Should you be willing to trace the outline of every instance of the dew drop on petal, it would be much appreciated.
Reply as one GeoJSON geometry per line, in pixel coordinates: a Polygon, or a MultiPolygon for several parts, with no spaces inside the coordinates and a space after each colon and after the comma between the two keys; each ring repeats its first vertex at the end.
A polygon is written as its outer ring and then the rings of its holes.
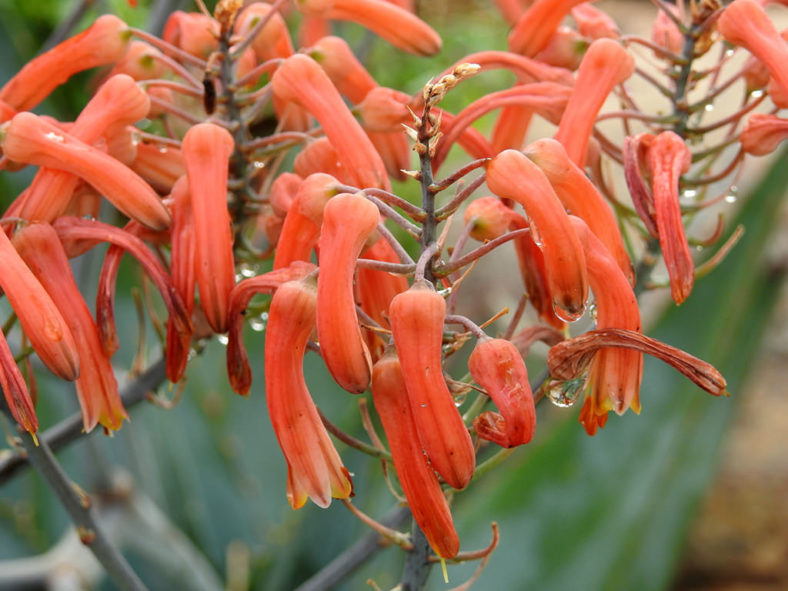
{"type": "Polygon", "coordinates": [[[219,343],[225,346],[228,344],[229,340],[228,336],[226,334],[222,334],[217,336],[217,339],[219,343]]]}
{"type": "Polygon", "coordinates": [[[573,406],[578,400],[585,389],[588,377],[587,373],[569,381],[554,380],[550,380],[542,387],[545,394],[552,404],[559,407],[564,408],[573,406]]]}
{"type": "Polygon", "coordinates": [[[556,316],[557,317],[564,322],[571,323],[576,321],[584,315],[585,309],[584,307],[577,311],[572,311],[568,310],[559,304],[554,302],[553,306],[553,310],[556,316]]]}
{"type": "Polygon", "coordinates": [[[64,137],[53,132],[47,132],[44,137],[49,140],[54,142],[63,143],[64,141],[64,137]]]}

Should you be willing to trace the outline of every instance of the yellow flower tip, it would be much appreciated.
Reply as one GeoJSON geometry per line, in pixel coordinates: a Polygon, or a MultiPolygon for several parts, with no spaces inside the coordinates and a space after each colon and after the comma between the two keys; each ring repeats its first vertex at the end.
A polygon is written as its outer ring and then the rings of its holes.
{"type": "Polygon", "coordinates": [[[36,433],[32,431],[30,431],[30,435],[36,447],[39,447],[39,442],[36,433]]]}
{"type": "Polygon", "coordinates": [[[447,584],[449,583],[449,579],[447,570],[446,561],[444,557],[440,557],[441,568],[443,577],[444,583],[447,584]]]}

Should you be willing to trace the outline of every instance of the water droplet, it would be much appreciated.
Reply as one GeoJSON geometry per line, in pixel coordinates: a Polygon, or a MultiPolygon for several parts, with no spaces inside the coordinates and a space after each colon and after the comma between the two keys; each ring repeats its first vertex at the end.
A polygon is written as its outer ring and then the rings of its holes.
{"type": "Polygon", "coordinates": [[[695,198],[699,192],[695,189],[685,189],[682,193],[681,195],[682,199],[686,199],[691,200],[695,198]]]}
{"type": "Polygon", "coordinates": [[[704,111],[709,112],[713,111],[714,109],[714,105],[710,103],[704,106],[704,111]]]}
{"type": "Polygon", "coordinates": [[[588,377],[586,373],[576,378],[568,381],[554,380],[548,380],[542,387],[547,398],[556,406],[564,408],[573,406],[577,402],[586,386],[588,377]]]}
{"type": "Polygon", "coordinates": [[[728,194],[724,199],[726,203],[735,203],[737,200],[737,196],[733,194],[728,194]]]}
{"type": "Polygon", "coordinates": [[[571,323],[576,321],[583,316],[586,307],[582,307],[579,311],[571,311],[561,306],[560,307],[555,301],[553,305],[553,310],[556,316],[557,317],[564,322],[571,323]]]}
{"type": "Polygon", "coordinates": [[[597,321],[598,312],[597,307],[597,306],[595,302],[591,302],[587,307],[586,310],[595,325],[597,321]]]}
{"type": "Polygon", "coordinates": [[[239,266],[239,274],[245,278],[249,278],[253,277],[257,275],[257,265],[248,263],[241,263],[239,266]]]}
{"type": "Polygon", "coordinates": [[[263,313],[257,317],[253,317],[249,319],[249,324],[252,330],[256,332],[261,332],[265,330],[267,323],[268,317],[268,313],[263,313]]]}
{"type": "Polygon", "coordinates": [[[762,89],[758,89],[754,90],[750,93],[753,98],[760,98],[765,95],[764,94],[764,90],[762,89]]]}
{"type": "Polygon", "coordinates": [[[219,343],[225,346],[228,344],[229,340],[228,336],[226,334],[222,334],[217,336],[217,339],[219,343]]]}
{"type": "Polygon", "coordinates": [[[732,48],[728,48],[724,53],[725,57],[729,57],[733,55],[735,52],[736,51],[732,48]]]}
{"type": "Polygon", "coordinates": [[[158,153],[164,154],[168,153],[168,148],[165,146],[160,146],[158,150],[160,152],[158,153]]]}
{"type": "Polygon", "coordinates": [[[60,143],[64,143],[64,137],[53,132],[49,132],[45,134],[45,138],[52,141],[60,143]]]}
{"type": "Polygon", "coordinates": [[[261,161],[254,161],[252,164],[253,167],[257,169],[261,169],[265,167],[265,163],[261,161]]]}

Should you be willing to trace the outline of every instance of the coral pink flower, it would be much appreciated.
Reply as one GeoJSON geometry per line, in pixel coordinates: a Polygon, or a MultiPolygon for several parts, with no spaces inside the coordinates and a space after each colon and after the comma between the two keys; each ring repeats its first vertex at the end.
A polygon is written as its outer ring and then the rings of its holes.
{"type": "Polygon", "coordinates": [[[520,18],[508,37],[509,50],[532,58],[545,47],[551,36],[565,16],[575,6],[581,3],[585,0],[536,0],[520,18]]]}
{"type": "Polygon", "coordinates": [[[336,149],[340,161],[352,175],[360,188],[372,187],[389,188],[389,183],[384,164],[361,127],[348,109],[338,92],[325,72],[313,59],[301,54],[297,54],[287,58],[273,76],[272,83],[275,96],[279,96],[282,100],[299,104],[309,111],[320,123],[324,132],[336,149]]]}
{"type": "Polygon", "coordinates": [[[235,274],[231,220],[227,205],[227,185],[229,161],[235,147],[232,137],[225,129],[211,123],[203,123],[191,127],[183,139],[182,150],[190,191],[196,249],[197,281],[201,304],[207,319],[214,331],[221,333],[226,330],[226,317],[230,293],[235,283],[235,274]]]}
{"type": "Polygon", "coordinates": [[[491,191],[500,197],[516,201],[522,205],[529,219],[533,239],[543,252],[548,282],[556,314],[562,319],[568,321],[575,320],[583,314],[588,293],[586,266],[581,245],[571,226],[568,215],[544,173],[520,151],[506,150],[495,157],[487,166],[487,184],[491,191]]]}
{"type": "Polygon", "coordinates": [[[399,294],[392,300],[389,312],[393,338],[401,364],[402,372],[417,430],[422,446],[433,467],[451,487],[462,489],[471,481],[475,468],[475,455],[472,441],[459,413],[443,376],[441,352],[446,305],[445,300],[424,280],[415,283],[408,291],[399,294]]]}
{"type": "Polygon", "coordinates": [[[747,153],[759,156],[765,155],[774,151],[780,143],[788,139],[788,120],[773,115],[763,114],[752,114],[742,132],[740,138],[742,149],[747,153]]]}
{"type": "Polygon", "coordinates": [[[574,29],[566,26],[559,26],[551,36],[544,48],[536,54],[533,58],[547,65],[572,71],[577,70],[590,43],[574,29]]]}
{"type": "Polygon", "coordinates": [[[611,17],[588,2],[585,2],[576,6],[571,9],[571,14],[576,23],[579,33],[585,37],[592,39],[607,38],[615,39],[621,35],[618,26],[611,17]]]}
{"type": "MultiPolygon", "coordinates": [[[[133,123],[147,116],[150,105],[147,95],[141,90],[129,75],[119,74],[107,80],[98,90],[85,107],[69,130],[70,135],[87,144],[93,144],[110,130],[117,130],[133,123]]],[[[79,179],[73,175],[63,171],[44,168],[38,171],[32,183],[22,196],[23,202],[16,215],[24,219],[50,222],[62,213],[78,183],[79,179]]],[[[110,136],[118,136],[117,131],[110,136]]]]}
{"type": "Polygon", "coordinates": [[[691,161],[691,152],[682,139],[675,132],[667,131],[659,134],[652,141],[648,149],[647,158],[652,180],[652,190],[656,221],[660,244],[670,279],[672,297],[677,304],[681,304],[691,292],[694,282],[694,264],[684,230],[679,200],[679,178],[681,174],[688,171],[691,161]]]}
{"type": "Polygon", "coordinates": [[[604,38],[595,41],[590,45],[580,65],[572,94],[554,138],[563,144],[571,160],[581,167],[585,165],[587,146],[598,111],[614,87],[629,78],[634,71],[635,65],[634,58],[617,42],[604,38]]]}
{"type": "Polygon", "coordinates": [[[295,261],[290,266],[245,279],[236,284],[231,294],[228,318],[228,336],[226,360],[228,376],[231,386],[236,393],[247,396],[251,386],[252,377],[242,333],[245,311],[252,297],[257,294],[264,293],[272,293],[284,283],[301,279],[316,270],[316,266],[311,263],[300,261],[295,261]]]}
{"type": "Polygon", "coordinates": [[[124,251],[135,257],[142,266],[158,290],[179,333],[191,334],[192,329],[191,322],[183,302],[171,283],[168,274],[159,260],[136,234],[144,230],[140,225],[130,222],[125,230],[94,220],[60,216],[53,224],[69,258],[83,253],[101,243],[106,242],[113,245],[107,252],[99,280],[96,308],[96,316],[102,344],[109,355],[119,347],[115,328],[113,308],[116,276],[121,257],[124,251]]]}
{"type": "MultiPolygon", "coordinates": [[[[633,350],[601,348],[595,357],[590,370],[589,381],[589,392],[579,418],[591,436],[597,428],[603,426],[604,420],[598,418],[612,410],[622,415],[630,406],[637,414],[640,410],[638,393],[642,374],[642,354],[633,350]]],[[[638,304],[630,283],[604,245],[580,218],[571,215],[572,224],[584,247],[588,270],[589,281],[595,297],[597,314],[597,328],[620,328],[639,332],[641,328],[638,304]]]]}
{"type": "Polygon", "coordinates": [[[167,68],[158,57],[162,56],[161,52],[154,47],[142,41],[136,40],[129,41],[128,49],[123,58],[117,61],[108,75],[108,79],[117,74],[125,74],[130,76],[135,80],[147,80],[164,77],[167,68]]]}
{"type": "Polygon", "coordinates": [[[92,185],[126,215],[153,229],[161,230],[169,227],[171,221],[169,213],[158,196],[145,181],[123,164],[99,150],[88,145],[32,113],[22,112],[13,118],[7,128],[2,144],[5,155],[14,161],[28,163],[65,171],[82,178],[92,185]]]}
{"type": "Polygon", "coordinates": [[[784,93],[788,96],[788,70],[785,66],[788,61],[788,45],[778,32],[761,5],[754,0],[736,0],[725,8],[717,23],[718,30],[730,42],[744,47],[763,62],[768,68],[772,77],[781,88],[784,93]]]}
{"type": "Polygon", "coordinates": [[[102,15],[90,27],[81,33],[65,41],[29,62],[0,89],[0,100],[18,111],[30,110],[46,98],[55,88],[69,79],[75,73],[94,67],[112,63],[122,58],[127,50],[128,42],[127,25],[114,15],[102,15]]]}
{"type": "Polygon", "coordinates": [[[339,160],[337,152],[329,139],[323,136],[306,144],[296,156],[293,162],[293,171],[301,177],[306,178],[313,174],[320,173],[328,174],[338,179],[352,184],[351,174],[344,168],[339,160]]]}
{"type": "Polygon", "coordinates": [[[4,232],[0,231],[0,259],[3,265],[3,271],[0,275],[0,287],[17,315],[23,330],[41,360],[56,376],[69,381],[75,380],[79,374],[79,361],[77,345],[61,313],[44,288],[25,263],[4,232]]]}
{"type": "Polygon", "coordinates": [[[161,37],[167,42],[198,58],[207,59],[218,47],[219,26],[217,21],[201,13],[189,13],[181,11],[175,11],[168,18],[161,37]]]}
{"type": "Polygon", "coordinates": [[[237,20],[235,29],[240,36],[246,37],[253,28],[262,20],[268,20],[252,41],[251,46],[260,62],[278,58],[287,58],[295,52],[285,21],[279,12],[272,12],[272,7],[268,4],[261,2],[256,2],[246,7],[237,20]]]}
{"type": "Polygon", "coordinates": [[[344,389],[352,393],[362,393],[368,388],[371,377],[371,357],[363,338],[357,317],[353,288],[356,261],[365,244],[375,231],[380,220],[378,208],[362,194],[342,193],[332,198],[325,206],[320,236],[320,272],[318,278],[317,332],[323,359],[334,380],[344,389]]]}
{"type": "Polygon", "coordinates": [[[659,46],[677,55],[681,55],[685,41],[684,36],[667,13],[665,8],[671,11],[674,15],[679,16],[679,11],[674,5],[663,5],[662,9],[660,9],[652,25],[651,34],[651,40],[659,46]]]}
{"type": "Polygon", "coordinates": [[[443,558],[451,558],[459,552],[459,539],[455,529],[449,507],[437,477],[419,443],[419,431],[408,398],[406,385],[399,360],[393,351],[389,351],[374,365],[372,379],[372,397],[388,441],[397,475],[414,518],[421,528],[434,551],[443,558]]]}
{"type": "Polygon", "coordinates": [[[572,93],[571,88],[563,85],[551,82],[539,82],[535,83],[517,85],[511,88],[500,91],[490,93],[473,102],[458,113],[452,122],[443,126],[444,137],[438,146],[434,159],[437,168],[444,160],[451,146],[461,135],[465,131],[466,127],[485,114],[500,107],[514,105],[526,107],[530,111],[535,112],[547,120],[557,124],[561,117],[572,93]]]}
{"type": "Polygon", "coordinates": [[[376,133],[367,131],[368,137],[383,161],[388,175],[393,179],[400,181],[404,181],[407,177],[404,171],[411,169],[411,158],[412,148],[410,142],[405,134],[399,132],[393,133],[376,133]]]}
{"type": "Polygon", "coordinates": [[[494,442],[506,449],[527,443],[533,438],[536,422],[534,401],[524,360],[516,346],[509,341],[502,339],[483,338],[479,340],[469,358],[468,367],[472,377],[479,385],[483,387],[499,409],[500,414],[488,410],[474,419],[473,426],[480,438],[494,442]]]}
{"type": "Polygon", "coordinates": [[[99,422],[108,430],[117,430],[128,416],[119,397],[117,384],[111,364],[101,345],[96,325],[72,275],[67,256],[55,231],[49,224],[30,224],[17,231],[13,241],[19,253],[50,295],[63,316],[80,352],[80,372],[75,384],[82,413],[84,429],[89,433],[99,422]]]}
{"type": "Polygon", "coordinates": [[[33,402],[23,376],[15,361],[4,334],[0,330],[0,385],[4,394],[6,402],[11,413],[17,423],[30,433],[35,434],[39,426],[33,402]]]}
{"type": "Polygon", "coordinates": [[[308,261],[318,240],[324,207],[328,200],[338,193],[334,188],[338,183],[336,177],[323,173],[315,173],[305,178],[298,190],[293,202],[287,212],[274,257],[273,268],[277,269],[286,267],[296,260],[308,261]]]}
{"type": "Polygon", "coordinates": [[[373,0],[295,0],[296,7],[305,15],[333,20],[345,20],[357,23],[372,31],[399,49],[413,54],[426,56],[436,54],[441,48],[441,37],[427,24],[413,14],[392,3],[373,0]]]}
{"type": "Polygon", "coordinates": [[[345,40],[335,36],[327,36],[322,38],[310,48],[309,55],[319,63],[341,94],[348,98],[352,104],[358,104],[363,101],[368,92],[378,85],[375,80],[358,60],[345,40]]]}
{"type": "Polygon", "coordinates": [[[175,182],[186,173],[183,161],[182,153],[179,149],[168,147],[162,147],[141,141],[137,146],[137,155],[130,167],[155,189],[163,194],[170,193],[175,182]]]}
{"type": "Polygon", "coordinates": [[[270,419],[288,465],[288,500],[294,509],[302,507],[308,497],[320,507],[328,507],[332,498],[346,498],[352,495],[352,485],[350,477],[324,427],[307,388],[303,374],[303,359],[307,342],[315,326],[317,305],[317,286],[307,277],[303,280],[287,282],[277,289],[271,301],[265,343],[265,363],[266,397],[270,419]]]}
{"type": "Polygon", "coordinates": [[[541,168],[547,177],[560,200],[568,211],[584,220],[592,231],[605,245],[631,283],[634,284],[634,274],[614,213],[596,187],[579,167],[571,161],[560,143],[551,139],[541,139],[530,144],[524,153],[541,168]]]}

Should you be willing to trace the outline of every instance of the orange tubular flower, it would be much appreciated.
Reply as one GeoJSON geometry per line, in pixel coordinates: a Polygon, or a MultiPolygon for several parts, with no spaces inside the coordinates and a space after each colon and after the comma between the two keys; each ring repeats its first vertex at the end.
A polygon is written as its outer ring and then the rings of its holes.
{"type": "MultiPolygon", "coordinates": [[[[103,346],[109,355],[117,349],[117,339],[112,308],[114,301],[115,279],[122,251],[128,252],[138,260],[159,291],[178,332],[191,335],[192,327],[183,302],[175,288],[171,285],[168,274],[160,262],[143,241],[128,230],[136,227],[130,224],[125,230],[93,220],[69,217],[59,217],[53,225],[69,257],[78,255],[103,242],[107,242],[113,245],[108,251],[101,274],[96,306],[97,321],[103,346]]],[[[141,227],[136,225],[137,231],[141,227]]]]}
{"type": "Polygon", "coordinates": [[[161,37],[167,42],[198,58],[206,59],[218,48],[218,40],[219,26],[215,20],[201,13],[189,13],[182,11],[175,11],[168,18],[161,37]]]}
{"type": "Polygon", "coordinates": [[[55,375],[66,380],[73,381],[79,376],[79,360],[77,346],[68,326],[61,313],[44,288],[25,263],[4,232],[0,231],[0,258],[3,264],[3,271],[0,275],[0,286],[19,319],[22,329],[41,360],[55,375]]]}
{"type": "Polygon", "coordinates": [[[487,183],[490,190],[501,198],[510,199],[521,204],[529,218],[534,240],[543,253],[549,288],[556,314],[565,321],[575,320],[583,314],[588,294],[586,264],[580,243],[573,230],[567,214],[544,173],[520,151],[506,150],[495,157],[487,166],[487,183]]]}
{"type": "Polygon", "coordinates": [[[0,330],[0,382],[8,407],[17,423],[31,434],[37,433],[39,425],[33,402],[23,376],[15,361],[4,334],[0,330]]]}
{"type": "Polygon", "coordinates": [[[358,60],[345,40],[335,36],[327,36],[322,38],[309,50],[309,54],[320,64],[341,94],[348,98],[352,104],[358,104],[362,102],[369,91],[378,86],[375,80],[358,60]]]}
{"type": "MultiPolygon", "coordinates": [[[[120,74],[107,80],[98,90],[82,111],[69,131],[72,136],[87,144],[93,144],[111,127],[115,129],[129,125],[143,118],[148,114],[150,103],[147,96],[128,75],[120,74]]],[[[24,219],[50,222],[63,212],[80,179],[67,172],[43,168],[39,171],[28,189],[20,198],[24,199],[17,215],[24,219]]]]}
{"type": "Polygon", "coordinates": [[[47,97],[55,88],[69,79],[75,73],[94,67],[112,63],[122,58],[126,51],[129,39],[126,24],[116,16],[102,15],[90,27],[81,33],[65,41],[29,62],[10,80],[0,90],[0,100],[19,112],[32,109],[47,97]]]}
{"type": "Polygon", "coordinates": [[[265,342],[265,357],[266,401],[274,430],[288,465],[288,500],[294,509],[301,508],[308,497],[320,507],[328,507],[332,498],[346,498],[352,495],[352,485],[349,474],[329,437],[307,388],[303,374],[303,358],[307,342],[315,325],[317,304],[317,289],[312,279],[307,279],[285,283],[277,289],[271,301],[265,342]]]}
{"type": "Polygon", "coordinates": [[[634,71],[635,65],[634,58],[616,41],[604,38],[595,41],[591,44],[581,62],[572,94],[554,138],[563,144],[571,160],[582,168],[585,163],[588,143],[598,111],[614,87],[629,78],[634,71]]]}
{"type": "MultiPolygon", "coordinates": [[[[184,174],[175,184],[172,191],[172,199],[173,225],[171,233],[171,255],[170,262],[171,284],[183,303],[185,316],[190,319],[193,313],[196,278],[194,224],[188,182],[184,174]]],[[[171,383],[177,383],[185,371],[189,355],[192,331],[179,329],[174,317],[169,317],[167,325],[166,361],[167,377],[171,383]]]]}
{"type": "Polygon", "coordinates": [[[273,59],[290,57],[294,52],[293,45],[285,21],[277,11],[271,14],[272,8],[268,3],[256,2],[246,7],[239,17],[236,23],[236,31],[241,37],[246,37],[251,29],[255,27],[262,19],[268,20],[252,41],[251,46],[258,59],[262,62],[273,59]]]}
{"type": "MultiPolygon", "coordinates": [[[[358,300],[362,309],[383,328],[389,329],[388,312],[392,299],[398,294],[408,290],[408,283],[406,277],[366,267],[357,269],[356,282],[356,291],[358,300]]],[[[385,262],[400,263],[399,258],[387,240],[382,237],[362,253],[362,258],[385,262]]],[[[364,330],[366,342],[373,360],[378,359],[383,352],[384,342],[378,334],[371,330],[364,330]]]]}
{"type": "Polygon", "coordinates": [[[752,114],[742,132],[740,138],[742,149],[747,153],[757,156],[765,155],[774,151],[780,143],[788,139],[788,120],[773,115],[763,114],[752,114]]]}
{"type": "MultiPolygon", "coordinates": [[[[514,246],[521,275],[529,301],[543,321],[559,330],[564,329],[565,323],[556,316],[553,310],[553,299],[550,293],[543,254],[530,235],[525,235],[514,240],[514,246]]],[[[502,203],[497,197],[488,196],[476,199],[469,204],[465,213],[465,223],[475,220],[471,235],[475,240],[484,241],[491,240],[500,236],[510,229],[522,229],[528,227],[528,222],[524,217],[502,203]]]]}
{"type": "Polygon", "coordinates": [[[328,138],[324,136],[307,143],[296,156],[293,163],[293,169],[296,174],[304,178],[316,173],[324,173],[352,184],[351,176],[339,161],[336,150],[328,138]]]}
{"type": "Polygon", "coordinates": [[[476,382],[485,389],[502,414],[490,411],[484,412],[474,419],[473,426],[480,438],[494,442],[506,449],[527,443],[533,438],[536,422],[534,401],[524,360],[516,346],[509,341],[502,339],[486,338],[479,340],[469,358],[468,365],[471,375],[476,382]]]}
{"type": "Polygon", "coordinates": [[[425,56],[433,55],[441,49],[441,38],[430,26],[410,12],[391,3],[372,0],[296,0],[295,4],[299,11],[309,16],[332,20],[345,20],[357,23],[372,31],[399,49],[413,54],[425,56]]]}
{"type": "Polygon", "coordinates": [[[71,273],[68,259],[55,230],[49,224],[30,224],[15,233],[13,242],[19,253],[50,295],[63,316],[80,352],[80,372],[76,382],[76,387],[82,414],[84,428],[87,433],[100,423],[108,430],[118,430],[124,418],[129,419],[119,396],[117,384],[111,364],[101,345],[96,325],[71,273]]]}
{"type": "Polygon", "coordinates": [[[661,133],[654,138],[648,149],[647,158],[652,178],[652,189],[656,220],[660,244],[667,267],[670,280],[672,297],[677,304],[681,304],[691,292],[694,282],[694,264],[685,234],[681,216],[678,191],[680,175],[688,170],[691,163],[691,152],[682,139],[675,132],[667,131],[661,133]]]}
{"type": "Polygon", "coordinates": [[[589,2],[585,2],[571,8],[571,14],[577,25],[579,33],[585,37],[592,39],[607,38],[615,39],[621,35],[618,27],[614,20],[604,12],[598,9],[589,2]]]}
{"type": "Polygon", "coordinates": [[[468,126],[485,114],[500,107],[514,105],[526,107],[529,112],[535,112],[547,120],[557,124],[560,120],[572,92],[571,88],[557,83],[549,82],[538,82],[527,84],[517,85],[508,89],[490,93],[475,101],[463,109],[454,119],[451,123],[443,126],[444,137],[438,145],[434,159],[434,167],[438,166],[444,161],[447,154],[452,145],[468,126]]]}
{"type": "Polygon", "coordinates": [[[406,387],[399,360],[394,352],[390,350],[374,365],[372,379],[372,397],[388,441],[395,469],[412,514],[434,551],[443,558],[452,558],[458,553],[460,542],[454,526],[449,507],[437,477],[419,445],[419,433],[408,398],[406,387]]]}
{"type": "Polygon", "coordinates": [[[763,62],[768,68],[772,77],[781,88],[784,93],[788,96],[788,70],[785,66],[788,61],[788,45],[778,32],[761,5],[754,0],[736,0],[725,8],[717,23],[718,30],[730,42],[744,47],[763,62]]]}
{"type": "Polygon", "coordinates": [[[324,207],[328,200],[338,193],[333,187],[338,183],[337,179],[330,175],[323,173],[315,173],[305,178],[287,212],[281,232],[277,248],[274,257],[273,268],[277,269],[286,267],[295,261],[308,261],[318,240],[324,207]]]}
{"type": "Polygon", "coordinates": [[[332,198],[325,206],[320,238],[320,272],[318,278],[318,296],[317,331],[323,359],[331,375],[340,386],[351,393],[362,393],[368,388],[371,377],[371,356],[363,338],[357,317],[353,288],[355,264],[365,244],[375,231],[380,220],[380,215],[376,206],[361,194],[342,193],[332,198]]]}
{"type": "Polygon", "coordinates": [[[158,196],[145,181],[128,168],[115,159],[101,151],[88,145],[32,113],[23,112],[16,115],[8,125],[2,145],[5,155],[12,160],[62,170],[83,178],[107,198],[124,214],[153,229],[162,230],[170,226],[171,221],[169,213],[158,196]]]}
{"type": "Polygon", "coordinates": [[[446,304],[444,300],[427,282],[422,280],[392,300],[389,312],[393,338],[398,354],[420,442],[433,467],[451,487],[462,489],[469,483],[475,470],[474,446],[443,377],[441,351],[446,304]]]}
{"type": "Polygon", "coordinates": [[[304,107],[317,119],[337,152],[340,161],[353,177],[356,185],[362,188],[373,187],[388,189],[389,183],[384,164],[368,138],[359,124],[350,112],[340,95],[325,72],[313,59],[301,54],[296,54],[286,59],[273,75],[272,84],[275,95],[288,102],[292,101],[304,107]]]}
{"type": "MultiPolygon", "coordinates": [[[[639,392],[643,363],[642,354],[636,351],[616,348],[604,348],[599,350],[592,364],[589,377],[590,389],[579,418],[589,435],[593,435],[598,427],[604,426],[606,412],[613,410],[620,415],[630,408],[636,413],[640,412],[639,392]]],[[[584,247],[591,287],[594,293],[597,309],[597,329],[618,328],[639,332],[641,328],[638,304],[631,285],[603,244],[580,218],[571,216],[572,223],[584,247]]]]}
{"type": "Polygon", "coordinates": [[[227,203],[227,184],[229,160],[235,146],[231,135],[226,130],[211,123],[203,123],[191,127],[184,137],[182,147],[187,177],[189,181],[196,249],[197,281],[201,304],[211,328],[218,333],[225,332],[230,293],[235,283],[232,228],[227,203]]]}
{"type": "Polygon", "coordinates": [[[150,143],[140,142],[137,146],[137,155],[130,167],[156,190],[163,194],[169,193],[177,179],[185,174],[182,152],[174,148],[165,148],[150,143]]]}
{"type": "Polygon", "coordinates": [[[245,279],[238,283],[233,289],[230,300],[230,308],[228,314],[228,336],[226,360],[228,375],[231,386],[236,393],[247,396],[251,385],[252,378],[246,350],[243,342],[242,331],[245,311],[252,297],[260,293],[272,293],[284,283],[301,279],[315,270],[316,266],[311,263],[300,261],[295,261],[288,267],[268,272],[258,276],[245,279]]]}
{"type": "Polygon", "coordinates": [[[573,7],[586,0],[536,0],[520,18],[508,37],[509,50],[529,57],[533,57],[546,46],[550,38],[562,20],[573,7]]]}
{"type": "Polygon", "coordinates": [[[591,230],[605,245],[629,280],[634,286],[634,273],[622,239],[614,213],[598,190],[581,169],[570,160],[562,145],[554,139],[542,139],[534,142],[527,147],[525,154],[540,167],[547,177],[560,200],[568,211],[584,220],[591,230]]]}

